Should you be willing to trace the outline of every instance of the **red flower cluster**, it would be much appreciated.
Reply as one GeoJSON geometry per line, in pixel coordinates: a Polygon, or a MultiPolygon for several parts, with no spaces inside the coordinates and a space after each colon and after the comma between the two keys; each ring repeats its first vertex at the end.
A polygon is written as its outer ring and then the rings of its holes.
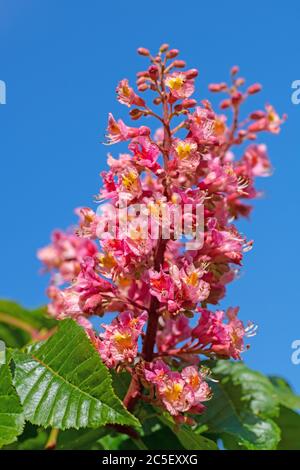
{"type": "Polygon", "coordinates": [[[252,242],[246,241],[232,222],[250,214],[249,201],[258,196],[254,183],[256,177],[270,175],[271,169],[265,145],[252,143],[262,131],[277,133],[283,121],[269,104],[265,110],[252,113],[241,122],[239,118],[242,105],[248,97],[260,91],[260,85],[254,84],[243,91],[244,79],[238,76],[238,67],[232,67],[230,84],[220,83],[210,85],[211,92],[227,94],[220,106],[222,111],[218,114],[207,99],[197,103],[192,97],[198,72],[194,69],[185,70],[185,62],[177,59],[178,51],[163,44],[155,57],[144,47],[137,51],[150,59],[150,66],[137,74],[137,93],[129,84],[127,78],[121,81],[116,89],[118,101],[130,108],[129,115],[134,122],[144,118],[156,120],[159,126],[154,134],[147,126],[132,127],[109,115],[107,133],[107,144],[128,141],[128,153],[120,155],[118,159],[108,156],[109,171],[102,173],[103,185],[98,197],[100,204],[96,213],[88,208],[78,209],[79,223],[75,233],[54,232],[52,245],[39,251],[39,257],[47,267],[56,273],[48,290],[51,301],[48,312],[57,318],[72,317],[84,327],[105,364],[110,368],[125,369],[132,375],[132,383],[123,402],[131,409],[139,397],[168,410],[179,422],[192,420],[188,415],[203,411],[203,404],[211,395],[207,381],[209,373],[200,366],[202,357],[239,359],[245,348],[244,339],[256,332],[252,325],[246,327],[237,318],[238,308],[229,308],[226,312],[209,310],[208,305],[217,305],[224,297],[227,284],[235,278],[245,252],[251,248],[252,242]],[[118,312],[112,323],[103,325],[103,331],[98,334],[93,330],[90,318],[95,315],[103,316],[107,312],[118,312]],[[203,214],[201,243],[190,246],[187,241],[199,223],[195,213],[200,205],[203,214]],[[178,225],[188,224],[193,231],[178,237],[178,225]],[[139,94],[150,90],[153,104],[148,104],[139,94]],[[232,150],[243,144],[241,155],[238,159],[232,150]]]}

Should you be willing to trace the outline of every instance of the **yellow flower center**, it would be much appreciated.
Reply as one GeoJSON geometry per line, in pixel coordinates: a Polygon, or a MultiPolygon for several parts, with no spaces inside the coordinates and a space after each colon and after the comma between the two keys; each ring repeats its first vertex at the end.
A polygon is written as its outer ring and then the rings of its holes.
{"type": "Polygon", "coordinates": [[[125,97],[129,97],[130,95],[130,90],[128,86],[124,85],[122,88],[122,93],[125,97]]]}
{"type": "Polygon", "coordinates": [[[118,349],[121,351],[122,351],[125,349],[131,349],[132,347],[132,342],[131,335],[128,333],[124,333],[116,332],[114,335],[114,340],[117,344],[118,349]]]}
{"type": "Polygon", "coordinates": [[[195,287],[196,285],[197,287],[198,281],[198,275],[196,271],[195,271],[189,275],[187,279],[187,284],[188,284],[195,287]]]}
{"type": "Polygon", "coordinates": [[[116,262],[114,258],[111,254],[107,253],[109,254],[100,254],[98,257],[100,266],[105,268],[109,269],[113,268],[116,264],[116,262]]]}
{"type": "Polygon", "coordinates": [[[169,386],[165,393],[165,396],[168,401],[173,402],[178,400],[179,399],[183,389],[183,384],[176,382],[169,386]]]}
{"type": "Polygon", "coordinates": [[[223,121],[219,119],[220,120],[216,119],[214,122],[214,131],[215,135],[219,136],[224,134],[225,129],[225,125],[223,121]]]}
{"type": "Polygon", "coordinates": [[[176,151],[180,159],[184,159],[190,156],[190,155],[193,150],[195,150],[196,145],[189,142],[180,141],[176,146],[176,151]]]}
{"type": "Polygon", "coordinates": [[[178,91],[179,90],[180,90],[183,85],[185,81],[185,78],[182,76],[178,76],[174,77],[170,77],[166,82],[167,86],[172,90],[178,91]]]}
{"type": "Polygon", "coordinates": [[[137,188],[138,175],[133,171],[128,171],[127,173],[122,175],[122,183],[126,190],[131,191],[137,188]]]}

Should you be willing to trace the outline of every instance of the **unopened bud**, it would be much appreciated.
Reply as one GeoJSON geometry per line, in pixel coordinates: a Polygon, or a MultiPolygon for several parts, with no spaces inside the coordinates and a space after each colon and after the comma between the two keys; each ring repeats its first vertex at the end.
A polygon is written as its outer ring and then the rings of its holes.
{"type": "Polygon", "coordinates": [[[240,77],[236,79],[235,84],[238,88],[239,87],[245,84],[245,79],[242,77],[240,77]]]}
{"type": "Polygon", "coordinates": [[[145,83],[143,83],[138,86],[138,90],[142,92],[147,90],[148,89],[148,85],[145,83]]]}
{"type": "Polygon", "coordinates": [[[197,69],[191,69],[185,72],[186,79],[187,78],[188,79],[192,79],[197,77],[199,73],[197,69]]]}
{"type": "Polygon", "coordinates": [[[161,103],[161,99],[162,98],[158,97],[153,100],[153,104],[158,105],[161,103]]]}
{"type": "Polygon", "coordinates": [[[162,60],[160,56],[156,56],[154,59],[154,62],[159,63],[161,63],[162,60]]]}
{"type": "Polygon", "coordinates": [[[252,112],[250,115],[250,119],[255,120],[257,120],[265,117],[265,112],[263,111],[257,110],[259,111],[252,112]]]}
{"type": "Polygon", "coordinates": [[[231,105],[231,101],[228,99],[223,100],[220,104],[220,108],[222,109],[226,109],[230,107],[231,105]]]}
{"type": "Polygon", "coordinates": [[[173,62],[172,66],[175,67],[180,68],[184,68],[186,65],[185,61],[181,60],[177,60],[173,62]]]}
{"type": "Polygon", "coordinates": [[[236,75],[239,71],[239,67],[236,65],[232,67],[231,70],[231,74],[232,76],[236,75]]]}
{"type": "Polygon", "coordinates": [[[208,87],[211,92],[218,92],[223,91],[227,89],[227,84],[223,82],[221,83],[213,83],[208,86],[210,87],[208,87]]]}
{"type": "Polygon", "coordinates": [[[241,93],[237,91],[238,92],[234,92],[231,98],[232,102],[232,104],[236,105],[237,104],[241,102],[243,95],[241,93]]]}
{"type": "Polygon", "coordinates": [[[250,95],[252,95],[261,91],[262,87],[261,84],[257,83],[256,83],[252,85],[247,89],[247,93],[250,95]]]}
{"type": "Polygon", "coordinates": [[[160,52],[162,53],[167,51],[169,47],[170,46],[166,43],[165,43],[161,45],[159,49],[160,52]]]}
{"type": "Polygon", "coordinates": [[[183,100],[181,104],[184,109],[186,109],[194,107],[197,105],[197,101],[193,99],[186,99],[184,100],[183,100]]]}
{"type": "Polygon", "coordinates": [[[130,111],[129,113],[132,120],[137,120],[141,117],[142,117],[144,113],[140,109],[136,108],[135,108],[131,110],[130,111]]]}
{"type": "Polygon", "coordinates": [[[136,82],[137,86],[138,86],[146,82],[147,78],[146,80],[146,77],[141,77],[139,78],[138,78],[136,82]]]}
{"type": "Polygon", "coordinates": [[[148,56],[150,55],[150,51],[148,49],[141,47],[137,49],[138,54],[144,56],[148,56]]]}
{"type": "Polygon", "coordinates": [[[150,77],[151,78],[155,80],[157,79],[159,74],[159,70],[157,66],[158,65],[151,65],[148,69],[148,73],[150,77]]]}
{"type": "Polygon", "coordinates": [[[148,77],[149,75],[148,71],[140,71],[139,73],[138,71],[136,75],[138,78],[143,77],[148,77]]]}
{"type": "Polygon", "coordinates": [[[166,56],[168,59],[172,59],[176,57],[177,57],[178,53],[179,55],[179,50],[177,49],[172,49],[168,51],[166,55],[166,56]]]}

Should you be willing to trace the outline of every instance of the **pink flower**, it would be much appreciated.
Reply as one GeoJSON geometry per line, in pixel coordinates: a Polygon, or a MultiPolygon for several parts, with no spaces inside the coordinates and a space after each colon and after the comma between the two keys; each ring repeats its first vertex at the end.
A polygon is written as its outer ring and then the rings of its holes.
{"type": "Polygon", "coordinates": [[[135,94],[134,90],[130,87],[127,79],[122,79],[118,85],[116,90],[117,94],[117,98],[120,103],[124,104],[129,107],[132,105],[141,106],[145,106],[145,104],[144,100],[137,95],[135,94]]]}
{"type": "Polygon", "coordinates": [[[169,88],[172,96],[177,99],[182,99],[190,97],[194,91],[194,79],[188,79],[184,73],[175,72],[169,75],[168,75],[165,82],[167,87],[169,88]]]}
{"type": "Polygon", "coordinates": [[[141,167],[153,169],[153,171],[157,171],[160,167],[156,162],[159,155],[160,151],[157,145],[151,141],[148,137],[137,137],[130,142],[129,148],[133,153],[134,157],[133,158],[134,162],[141,167]]]}
{"type": "Polygon", "coordinates": [[[60,278],[56,277],[56,281],[59,283],[66,281],[72,281],[80,271],[80,264],[85,257],[88,256],[93,257],[97,252],[97,247],[93,242],[87,239],[83,239],[73,234],[64,233],[58,230],[52,233],[52,243],[38,251],[38,257],[44,264],[48,270],[59,270],[60,278]]]}
{"type": "MultiPolygon", "coordinates": [[[[138,91],[151,91],[151,101],[147,103],[137,95],[125,78],[117,86],[117,100],[128,107],[135,106],[128,114],[133,121],[143,117],[157,120],[151,129],[160,128],[154,133],[147,126],[131,127],[109,113],[107,133],[108,144],[128,141],[129,153],[122,153],[117,157],[108,154],[109,171],[100,173],[104,181],[96,200],[103,202],[96,212],[86,207],[78,209],[79,221],[74,233],[66,234],[57,231],[53,235],[51,245],[39,251],[38,255],[48,270],[54,273],[48,292],[50,298],[49,313],[59,319],[70,317],[83,326],[93,345],[107,366],[118,369],[125,368],[139,387],[139,392],[151,404],[169,411],[177,424],[194,422],[188,414],[201,413],[210,394],[204,370],[197,367],[204,356],[239,359],[245,348],[245,338],[256,332],[252,326],[245,327],[237,317],[238,307],[212,312],[208,304],[217,305],[226,293],[226,285],[237,277],[244,255],[252,246],[233,224],[234,220],[249,215],[251,208],[249,202],[260,194],[255,188],[256,177],[270,175],[271,167],[264,144],[253,144],[258,131],[278,132],[283,121],[269,104],[264,111],[253,112],[244,122],[239,122],[239,107],[261,87],[256,84],[243,91],[244,79],[237,77],[238,67],[233,67],[229,83],[219,83],[209,86],[212,91],[227,94],[219,106],[229,115],[217,115],[209,101],[191,99],[198,70],[178,71],[185,67],[185,62],[177,59],[179,51],[163,44],[156,55],[144,48],[138,49],[141,55],[150,59],[149,67],[137,74],[138,91]],[[104,330],[99,335],[93,330],[90,319],[94,315],[101,316],[111,312],[119,312],[112,323],[103,325],[104,330]],[[203,227],[200,244],[191,243],[186,229],[193,233],[199,226],[197,207],[203,208],[203,227]],[[188,319],[198,314],[198,322],[191,327],[188,319]],[[54,285],[53,280],[66,284],[60,289],[54,285]],[[242,152],[234,151],[242,145],[242,152]],[[253,142],[247,148],[246,141],[253,142]],[[186,234],[181,236],[183,226],[186,234]]],[[[138,396],[131,386],[125,398],[129,408],[138,396]]]]}
{"type": "MultiPolygon", "coordinates": [[[[271,105],[266,105],[266,113],[258,113],[258,119],[254,120],[256,121],[248,127],[248,131],[251,132],[268,131],[272,133],[276,134],[280,132],[280,125],[285,121],[286,117],[284,115],[281,119],[279,116],[271,105]]],[[[253,117],[256,118],[255,113],[253,117]]]]}
{"type": "Polygon", "coordinates": [[[239,310],[239,308],[229,308],[226,314],[228,322],[224,323],[225,314],[223,311],[211,312],[205,309],[198,309],[201,313],[201,317],[198,324],[192,332],[192,336],[196,338],[203,347],[209,346],[209,350],[220,356],[227,357],[231,357],[234,359],[240,359],[240,355],[244,348],[244,338],[247,333],[241,321],[236,318],[239,310]]]}
{"type": "Polygon", "coordinates": [[[266,145],[262,144],[257,145],[252,145],[247,148],[243,157],[242,158],[241,163],[245,164],[247,168],[247,172],[255,177],[260,176],[264,177],[266,176],[270,176],[272,169],[270,161],[267,154],[267,150],[266,145]]]}
{"type": "Polygon", "coordinates": [[[150,130],[148,127],[142,126],[139,128],[135,128],[126,126],[124,122],[120,118],[117,122],[111,113],[109,115],[107,131],[108,144],[114,144],[119,142],[124,141],[140,136],[147,136],[150,134],[150,130]]]}
{"type": "Polygon", "coordinates": [[[102,359],[108,367],[116,367],[119,363],[126,364],[132,363],[137,355],[138,347],[138,339],[147,320],[147,313],[145,312],[136,317],[131,311],[125,311],[115,318],[110,325],[102,325],[106,332],[99,334],[100,341],[97,343],[99,352],[102,359]]]}
{"type": "Polygon", "coordinates": [[[193,113],[189,115],[189,127],[191,136],[199,143],[208,145],[217,142],[215,135],[215,114],[211,110],[203,108],[198,106],[193,113]]]}
{"type": "Polygon", "coordinates": [[[176,416],[182,413],[187,412],[200,413],[204,409],[202,402],[207,401],[211,396],[211,392],[208,386],[204,380],[204,376],[193,366],[187,367],[181,372],[174,372],[168,368],[163,361],[155,361],[145,369],[145,378],[149,383],[154,384],[157,396],[163,406],[168,410],[171,415],[176,416]]]}
{"type": "Polygon", "coordinates": [[[162,320],[162,328],[157,332],[156,342],[159,352],[165,352],[172,348],[182,341],[188,339],[191,335],[191,329],[189,325],[189,321],[187,317],[183,315],[179,315],[174,318],[167,318],[166,320],[162,320]]]}
{"type": "Polygon", "coordinates": [[[156,297],[161,303],[168,303],[168,301],[174,299],[174,284],[170,276],[162,271],[158,272],[152,270],[149,274],[150,276],[150,293],[156,297]]]}

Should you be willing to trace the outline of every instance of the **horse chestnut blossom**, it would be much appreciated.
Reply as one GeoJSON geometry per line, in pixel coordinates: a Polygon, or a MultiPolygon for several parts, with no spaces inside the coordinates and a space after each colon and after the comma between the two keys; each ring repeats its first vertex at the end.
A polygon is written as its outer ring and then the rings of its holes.
{"type": "Polygon", "coordinates": [[[108,155],[108,171],[102,172],[103,185],[97,196],[99,206],[96,212],[87,207],[76,209],[80,221],[72,233],[54,232],[51,245],[38,251],[38,257],[53,274],[48,292],[50,298],[49,313],[57,319],[71,317],[83,327],[106,366],[120,372],[124,370],[131,375],[131,383],[124,399],[125,406],[131,411],[139,399],[171,413],[177,423],[193,423],[193,416],[206,410],[204,403],[211,397],[209,370],[201,365],[204,358],[239,359],[248,347],[246,337],[254,336],[256,328],[251,324],[245,325],[238,318],[238,307],[229,307],[226,312],[217,307],[226,294],[226,286],[235,279],[242,264],[244,253],[251,249],[253,242],[240,233],[235,223],[239,218],[249,216],[251,209],[250,200],[261,195],[255,188],[255,178],[269,176],[272,171],[265,144],[254,142],[262,131],[277,134],[283,121],[271,105],[240,119],[243,103],[262,88],[258,83],[245,88],[237,66],[232,68],[229,85],[225,82],[210,84],[210,92],[226,94],[217,112],[207,99],[197,102],[193,97],[198,70],[186,68],[185,62],[177,59],[179,51],[164,44],[154,56],[145,48],[138,49],[139,54],[149,59],[149,67],[137,74],[137,91],[123,78],[116,89],[117,101],[129,108],[129,117],[136,122],[146,119],[141,125],[131,126],[109,114],[106,137],[108,145],[127,142],[128,151],[116,157],[108,155]],[[99,333],[93,329],[93,316],[100,316],[105,319],[99,333]],[[188,243],[200,227],[201,235],[195,244],[188,243]],[[197,215],[198,206],[203,211],[200,225],[197,215]],[[116,315],[110,324],[106,319],[107,313],[116,315]],[[189,226],[189,232],[178,231],[178,226],[189,226]],[[150,101],[139,96],[149,91],[150,101]],[[151,127],[147,126],[147,120],[152,120],[151,127]]]}

